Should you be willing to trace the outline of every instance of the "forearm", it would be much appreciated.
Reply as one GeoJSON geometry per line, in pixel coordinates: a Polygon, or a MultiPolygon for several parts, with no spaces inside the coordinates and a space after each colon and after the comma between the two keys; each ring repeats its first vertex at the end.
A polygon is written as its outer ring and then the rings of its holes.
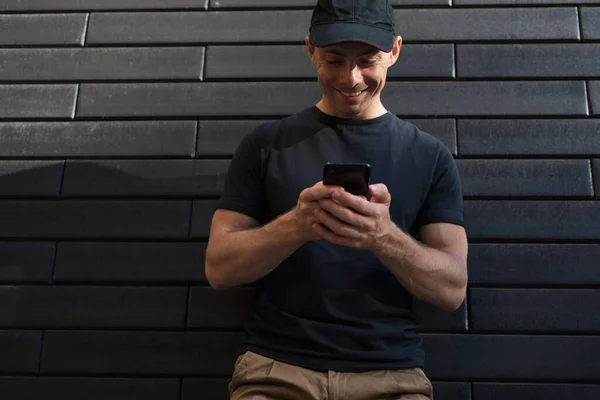
{"type": "Polygon", "coordinates": [[[306,241],[300,237],[297,229],[292,222],[292,216],[290,211],[260,228],[227,233],[211,240],[207,249],[205,270],[209,282],[215,289],[223,289],[253,282],[263,277],[272,271],[306,241]]]}
{"type": "Polygon", "coordinates": [[[378,257],[390,270],[403,286],[417,298],[432,304],[446,311],[453,311],[461,305],[464,299],[467,281],[465,261],[451,253],[429,247],[417,241],[393,224],[385,238],[377,243],[373,251],[378,257]]]}

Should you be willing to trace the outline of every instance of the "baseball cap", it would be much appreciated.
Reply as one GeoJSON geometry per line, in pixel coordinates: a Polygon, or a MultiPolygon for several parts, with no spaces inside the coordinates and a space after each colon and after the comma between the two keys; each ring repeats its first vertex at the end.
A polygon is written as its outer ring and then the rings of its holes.
{"type": "Polygon", "coordinates": [[[386,52],[391,51],[396,37],[393,10],[389,0],[318,0],[312,14],[309,37],[313,45],[321,47],[343,42],[359,42],[367,44],[386,52]]]}

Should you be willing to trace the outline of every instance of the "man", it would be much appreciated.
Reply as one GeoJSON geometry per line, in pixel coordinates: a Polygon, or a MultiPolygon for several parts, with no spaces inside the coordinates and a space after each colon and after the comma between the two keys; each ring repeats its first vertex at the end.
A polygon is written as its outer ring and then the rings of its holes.
{"type": "Polygon", "coordinates": [[[386,111],[380,99],[388,68],[397,61],[402,39],[396,36],[391,5],[384,0],[320,0],[315,8],[305,46],[316,69],[323,99],[293,116],[259,126],[242,140],[233,158],[221,200],[213,218],[206,259],[206,276],[213,287],[219,289],[257,282],[255,296],[229,390],[232,399],[433,399],[431,384],[422,369],[424,361],[420,337],[414,332],[419,322],[411,307],[415,297],[447,310],[456,310],[464,300],[467,280],[466,271],[467,241],[463,226],[462,201],[458,174],[451,153],[437,140],[386,111]],[[366,162],[372,166],[369,200],[321,182],[325,162],[366,162]]]}

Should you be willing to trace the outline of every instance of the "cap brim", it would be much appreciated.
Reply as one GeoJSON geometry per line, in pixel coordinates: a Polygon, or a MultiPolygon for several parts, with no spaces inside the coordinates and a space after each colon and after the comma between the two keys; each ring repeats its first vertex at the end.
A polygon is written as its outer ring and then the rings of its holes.
{"type": "Polygon", "coordinates": [[[310,32],[310,39],[313,45],[320,47],[324,47],[345,42],[358,42],[366,44],[385,52],[390,52],[394,44],[394,34],[389,30],[373,26],[356,23],[330,23],[313,26],[310,32]]]}

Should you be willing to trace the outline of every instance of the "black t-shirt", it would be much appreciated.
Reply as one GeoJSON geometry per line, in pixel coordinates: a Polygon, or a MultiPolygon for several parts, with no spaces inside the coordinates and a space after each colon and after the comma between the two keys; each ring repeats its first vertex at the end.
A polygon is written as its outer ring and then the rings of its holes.
{"type": "MultiPolygon", "coordinates": [[[[356,372],[379,369],[422,367],[424,359],[420,338],[415,330],[420,322],[412,310],[413,298],[379,259],[369,251],[335,245],[325,240],[306,242],[274,270],[258,281],[250,317],[245,326],[245,335],[240,351],[250,350],[277,360],[316,370],[356,372]]],[[[451,153],[441,142],[390,113],[371,120],[353,120],[331,117],[313,106],[293,116],[261,125],[243,139],[232,160],[219,207],[243,213],[264,224],[295,207],[300,192],[323,179],[323,167],[326,162],[365,162],[371,164],[371,184],[384,182],[391,194],[390,216],[403,231],[417,236],[419,227],[430,223],[445,222],[463,225],[462,199],[459,176],[451,153]]]]}

